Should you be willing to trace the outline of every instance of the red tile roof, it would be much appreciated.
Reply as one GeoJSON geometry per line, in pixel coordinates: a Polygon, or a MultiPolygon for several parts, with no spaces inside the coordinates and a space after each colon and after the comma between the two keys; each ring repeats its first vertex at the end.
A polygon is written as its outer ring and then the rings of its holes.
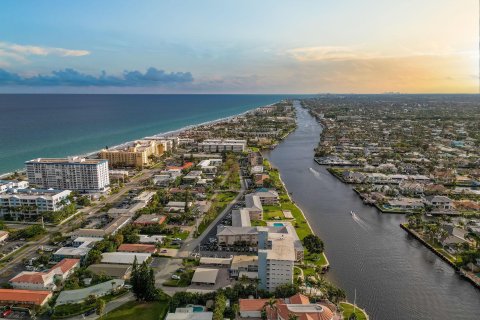
{"type": "Polygon", "coordinates": [[[30,304],[41,305],[45,303],[51,296],[51,292],[47,291],[22,290],[11,289],[0,289],[0,301],[6,303],[30,304]]]}
{"type": "Polygon", "coordinates": [[[50,269],[50,272],[53,271],[58,268],[62,271],[63,274],[69,272],[69,271],[80,263],[80,259],[73,259],[65,258],[55,265],[50,269]]]}
{"type": "Polygon", "coordinates": [[[41,284],[45,284],[45,279],[48,275],[47,273],[39,272],[30,272],[26,271],[20,273],[16,276],[14,278],[10,279],[10,282],[17,283],[26,283],[41,284]]]}
{"type": "Polygon", "coordinates": [[[120,252],[129,252],[148,253],[153,253],[157,250],[155,245],[147,244],[123,244],[119,246],[117,251],[120,252]]]}
{"type": "Polygon", "coordinates": [[[239,305],[240,311],[261,311],[269,300],[270,299],[239,299],[239,305]]]}
{"type": "Polygon", "coordinates": [[[309,298],[307,296],[297,293],[297,294],[289,298],[290,302],[290,303],[295,304],[309,304],[310,302],[309,298]]]}
{"type": "Polygon", "coordinates": [[[193,162],[187,162],[182,165],[184,166],[167,166],[167,169],[179,169],[184,170],[182,169],[187,169],[193,166],[193,162]]]}

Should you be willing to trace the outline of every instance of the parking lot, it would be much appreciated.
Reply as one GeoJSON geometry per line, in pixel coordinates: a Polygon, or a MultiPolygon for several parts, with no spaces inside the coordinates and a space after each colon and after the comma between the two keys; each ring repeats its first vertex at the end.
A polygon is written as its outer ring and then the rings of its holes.
{"type": "Polygon", "coordinates": [[[215,227],[204,237],[199,247],[193,250],[194,254],[200,254],[201,257],[208,257],[227,258],[233,255],[256,255],[257,247],[244,247],[240,246],[234,247],[223,247],[217,245],[217,240],[216,235],[218,226],[232,226],[232,210],[238,209],[244,206],[246,204],[242,201],[238,201],[225,215],[223,219],[219,220],[215,227]]]}

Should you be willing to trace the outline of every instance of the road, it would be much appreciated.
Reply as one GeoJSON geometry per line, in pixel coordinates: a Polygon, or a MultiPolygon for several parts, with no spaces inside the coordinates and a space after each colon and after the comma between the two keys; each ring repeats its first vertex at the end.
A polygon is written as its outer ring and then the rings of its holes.
{"type": "Polygon", "coordinates": [[[50,240],[50,234],[57,232],[64,234],[68,233],[71,226],[76,224],[81,221],[83,216],[93,215],[98,214],[100,209],[102,209],[105,205],[114,203],[115,202],[131,190],[141,185],[145,181],[149,179],[160,170],[156,168],[154,169],[145,169],[142,174],[133,178],[117,193],[108,196],[107,199],[87,208],[81,209],[81,213],[78,214],[67,223],[62,223],[55,227],[48,228],[48,233],[39,239],[34,241],[27,242],[28,247],[19,253],[14,255],[11,261],[8,261],[5,265],[0,268],[0,280],[4,280],[7,281],[17,273],[23,269],[22,263],[23,259],[27,258],[35,254],[39,247],[47,244],[50,240]]]}
{"type": "Polygon", "coordinates": [[[203,240],[212,230],[218,224],[220,220],[222,220],[227,213],[231,210],[232,206],[244,196],[246,190],[243,178],[240,176],[241,189],[237,195],[225,208],[209,225],[203,232],[201,235],[196,238],[190,235],[184,242],[178,253],[177,257],[184,258],[189,257],[194,250],[198,249],[199,245],[201,244],[203,240]]]}
{"type": "MultiPolygon", "coordinates": [[[[132,301],[135,299],[134,294],[130,292],[126,294],[117,299],[111,301],[107,303],[105,307],[105,311],[104,315],[106,315],[113,310],[130,301],[132,301]]],[[[94,313],[88,316],[80,315],[68,318],[64,318],[67,320],[76,320],[91,319],[89,320],[97,319],[100,317],[94,313]]]]}

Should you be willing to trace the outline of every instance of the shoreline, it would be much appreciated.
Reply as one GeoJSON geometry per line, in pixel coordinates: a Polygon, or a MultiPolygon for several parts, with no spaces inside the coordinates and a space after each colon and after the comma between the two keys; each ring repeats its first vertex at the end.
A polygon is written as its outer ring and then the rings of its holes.
{"type": "MultiPolygon", "coordinates": [[[[133,139],[108,148],[116,148],[120,147],[125,146],[137,140],[140,140],[151,137],[163,137],[167,138],[183,132],[194,128],[218,123],[234,119],[234,118],[244,116],[249,113],[260,108],[271,106],[279,102],[280,101],[256,107],[238,114],[233,115],[221,118],[190,125],[184,126],[178,129],[162,132],[151,135],[133,139]]],[[[17,169],[10,172],[0,173],[0,179],[3,179],[12,175],[16,173],[25,173],[25,167],[17,169]]],[[[90,156],[100,153],[101,149],[92,151],[86,153],[74,155],[66,155],[66,157],[72,156],[75,157],[92,157],[90,156]]],[[[28,159],[27,161],[32,159],[28,159]]]]}
{"type": "Polygon", "coordinates": [[[425,247],[432,252],[438,256],[442,260],[454,269],[459,276],[463,279],[469,282],[476,288],[480,290],[480,282],[476,281],[467,275],[463,269],[459,267],[446,256],[440,252],[425,240],[424,240],[422,236],[415,231],[411,229],[405,224],[400,224],[400,228],[407,232],[408,234],[412,236],[418,241],[425,247]]]}
{"type": "MultiPolygon", "coordinates": [[[[472,284],[475,288],[480,290],[480,282],[477,280],[472,278],[468,273],[451,261],[444,255],[422,238],[422,236],[415,231],[409,228],[405,223],[402,223],[398,226],[411,236],[421,243],[424,247],[438,256],[441,260],[454,269],[457,274],[464,280],[472,284]]],[[[386,214],[405,215],[413,211],[392,210],[390,211],[383,209],[376,203],[370,204],[365,202],[364,198],[355,186],[352,189],[362,201],[364,206],[372,206],[376,209],[378,214],[386,214]]],[[[347,185],[355,185],[360,183],[353,183],[347,182],[340,176],[333,172],[332,168],[355,167],[351,165],[346,166],[338,165],[327,165],[319,163],[315,157],[314,159],[315,162],[323,167],[327,167],[327,171],[334,177],[343,184],[347,185]]],[[[311,113],[315,118],[323,130],[320,136],[320,140],[322,137],[324,127],[320,118],[318,118],[316,114],[311,113]]]]}

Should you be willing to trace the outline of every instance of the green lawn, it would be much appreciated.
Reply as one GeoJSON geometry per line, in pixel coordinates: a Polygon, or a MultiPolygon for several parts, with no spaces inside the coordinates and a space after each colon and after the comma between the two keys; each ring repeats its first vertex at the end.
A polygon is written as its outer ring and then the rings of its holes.
{"type": "Polygon", "coordinates": [[[121,320],[125,319],[146,320],[162,320],[165,316],[168,310],[169,305],[168,300],[164,300],[157,302],[143,303],[135,301],[128,302],[116,309],[110,312],[106,315],[99,318],[102,320],[121,320]]]}
{"type": "MultiPolygon", "coordinates": [[[[340,305],[342,307],[343,311],[343,315],[344,319],[348,319],[349,317],[353,312],[353,305],[349,303],[341,302],[340,305]]],[[[365,320],[367,319],[367,315],[361,310],[358,309],[358,307],[355,311],[355,313],[357,317],[358,320],[365,320]]]]}
{"type": "Polygon", "coordinates": [[[280,206],[269,205],[265,205],[263,206],[264,214],[264,220],[273,220],[284,219],[284,216],[282,210],[280,206]]]}

